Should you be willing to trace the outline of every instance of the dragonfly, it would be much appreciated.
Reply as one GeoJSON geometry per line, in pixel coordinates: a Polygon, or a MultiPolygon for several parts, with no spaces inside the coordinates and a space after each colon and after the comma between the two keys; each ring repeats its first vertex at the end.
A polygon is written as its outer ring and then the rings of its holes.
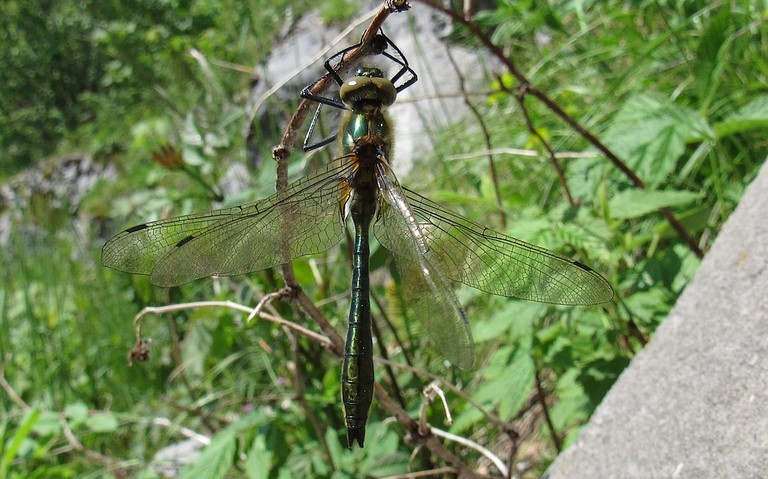
{"type": "Polygon", "coordinates": [[[393,129],[385,109],[397,99],[398,87],[379,68],[363,66],[343,82],[338,76],[340,105],[347,111],[338,128],[339,156],[316,171],[301,178],[267,198],[242,205],[136,225],[112,237],[103,247],[102,264],[124,272],[148,275],[154,285],[169,287],[212,276],[240,275],[288,263],[298,257],[325,252],[343,240],[350,217],[354,234],[350,312],[341,375],[341,392],[349,447],[364,445],[366,424],[373,396],[374,377],[369,270],[371,230],[380,244],[393,254],[404,300],[425,328],[437,349],[454,365],[469,369],[474,363],[473,340],[465,312],[452,288],[455,281],[491,294],[562,305],[593,305],[611,301],[614,291],[603,277],[582,263],[484,227],[400,185],[391,167],[393,129]]]}

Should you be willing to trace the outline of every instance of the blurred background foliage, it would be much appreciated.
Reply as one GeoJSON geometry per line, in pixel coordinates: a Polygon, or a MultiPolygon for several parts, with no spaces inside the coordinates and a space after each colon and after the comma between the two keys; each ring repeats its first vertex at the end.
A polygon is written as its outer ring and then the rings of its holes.
{"type": "MultiPolygon", "coordinates": [[[[274,167],[250,162],[242,132],[252,76],[242,72],[264,61],[271,49],[316,1],[8,1],[0,7],[0,54],[3,60],[0,117],[1,242],[0,319],[3,391],[0,402],[0,477],[161,477],[174,469],[157,452],[187,448],[203,454],[176,472],[183,477],[379,477],[426,469],[439,462],[422,452],[413,457],[404,432],[374,401],[365,450],[346,450],[339,394],[339,361],[319,345],[261,320],[246,325],[244,314],[221,308],[201,308],[145,319],[144,336],[152,339],[150,361],[128,367],[127,353],[134,339],[131,319],[144,306],[196,300],[230,300],[252,306],[283,284],[278,271],[195,282],[169,291],[99,265],[103,240],[130,224],[209,209],[226,188],[228,169],[244,164],[253,180],[224,199],[229,204],[266,196],[273,189],[274,167]],[[105,175],[81,188],[66,168],[78,157],[93,158],[75,167],[105,175]]],[[[526,127],[510,76],[502,76],[471,97],[483,121],[469,114],[433,133],[434,157],[416,166],[407,183],[479,222],[588,263],[608,278],[618,294],[605,307],[565,308],[493,297],[463,286],[458,290],[473,325],[479,367],[463,372],[445,364],[404,312],[386,252],[378,248],[372,255],[374,295],[382,305],[373,311],[384,345],[392,346],[397,333],[405,350],[391,349],[389,359],[402,364],[407,355],[415,368],[379,368],[377,379],[416,416],[432,374],[460,388],[461,395],[443,383],[455,422],[448,426],[441,408],[432,405],[427,415],[431,423],[476,441],[505,458],[515,451],[510,467],[521,477],[538,477],[561,448],[571,443],[615,380],[664,319],[700,262],[657,211],[670,206],[705,251],[766,157],[768,117],[767,2],[647,1],[640,2],[506,1],[484,4],[476,19],[539,89],[606,143],[648,184],[648,190],[638,190],[609,162],[535,99],[526,98],[528,113],[539,138],[526,127]],[[541,139],[557,152],[578,153],[561,159],[576,206],[567,203],[541,139]],[[496,181],[490,173],[485,138],[495,150],[496,181]],[[512,148],[532,151],[533,157],[504,152],[512,148]],[[513,441],[505,431],[509,426],[520,436],[513,441]]],[[[323,255],[294,262],[299,282],[340,330],[345,330],[350,275],[345,244],[323,255]]],[[[320,2],[325,22],[348,22],[351,1],[320,2]]],[[[447,442],[453,452],[473,467],[499,475],[476,451],[447,442]]],[[[444,41],[481,49],[469,33],[457,25],[444,41]]],[[[293,304],[273,304],[285,318],[305,325],[305,316],[293,304]]],[[[287,119],[296,103],[278,108],[277,118],[287,119]]],[[[409,15],[426,15],[429,9],[418,3],[409,15]]],[[[280,121],[259,130],[280,134],[280,121]]]]}

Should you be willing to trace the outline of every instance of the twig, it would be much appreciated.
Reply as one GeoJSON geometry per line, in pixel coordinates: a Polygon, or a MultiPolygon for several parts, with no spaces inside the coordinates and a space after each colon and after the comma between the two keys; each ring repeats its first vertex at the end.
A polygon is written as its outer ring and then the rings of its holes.
{"type": "Polygon", "coordinates": [[[24,411],[29,411],[31,408],[16,392],[7,380],[5,374],[5,369],[12,359],[13,357],[12,353],[6,353],[3,363],[0,367],[0,386],[14,403],[24,411]]]}
{"type": "Polygon", "coordinates": [[[211,438],[202,434],[200,434],[188,428],[177,425],[169,419],[164,417],[157,417],[152,420],[152,424],[154,424],[177,432],[181,435],[197,442],[205,446],[209,445],[211,442],[211,438]]]}
{"type": "MultiPolygon", "coordinates": [[[[261,96],[253,105],[249,107],[246,113],[246,120],[245,124],[247,129],[251,129],[257,112],[268,99],[287,84],[291,80],[299,75],[305,70],[312,65],[325,57],[333,46],[337,44],[349,35],[355,28],[364,23],[376,14],[378,10],[374,9],[357,18],[344,30],[340,33],[324,48],[318,51],[315,56],[304,64],[298,67],[272,86],[265,92],[261,96]]],[[[245,137],[249,136],[247,131],[245,137]]]]}
{"type": "Polygon", "coordinates": [[[312,425],[317,436],[317,440],[320,442],[325,459],[332,469],[335,469],[334,464],[334,457],[326,440],[326,428],[318,419],[306,398],[304,384],[304,377],[302,367],[303,363],[300,359],[298,353],[299,347],[294,335],[287,331],[286,333],[290,341],[292,355],[293,357],[293,364],[290,368],[294,374],[294,385],[296,392],[296,399],[312,425]]]}
{"type": "MultiPolygon", "coordinates": [[[[477,158],[491,153],[495,155],[500,155],[504,154],[509,155],[529,157],[537,157],[541,154],[539,151],[528,149],[504,148],[493,148],[492,150],[486,151],[478,151],[474,152],[451,155],[444,157],[445,161],[453,161],[477,158]]],[[[554,152],[555,159],[567,159],[594,158],[598,155],[591,152],[554,152]]]]}
{"type": "Polygon", "coordinates": [[[434,435],[430,434],[423,435],[419,430],[419,426],[386,392],[379,383],[374,383],[374,389],[378,403],[391,414],[410,432],[412,440],[422,444],[431,452],[439,457],[447,464],[454,467],[459,476],[463,478],[485,478],[488,477],[477,473],[449,451],[438,441],[434,435]]]}
{"type": "MultiPolygon", "coordinates": [[[[163,306],[151,307],[146,307],[139,312],[134,318],[134,328],[138,345],[142,344],[143,340],[141,334],[141,323],[145,315],[150,314],[163,314],[169,312],[208,307],[221,307],[231,309],[249,314],[253,313],[254,309],[238,303],[230,301],[202,301],[198,302],[181,303],[163,306]]],[[[325,346],[331,346],[331,340],[327,337],[310,330],[292,322],[283,319],[277,316],[262,312],[258,313],[259,318],[284,326],[320,343],[325,346]]]]}
{"type": "MultiPolygon", "coordinates": [[[[385,369],[389,380],[390,386],[401,407],[406,408],[406,403],[404,397],[397,381],[397,379],[390,364],[385,364],[385,369]]],[[[374,336],[376,338],[379,348],[380,354],[383,358],[388,360],[388,355],[386,346],[376,320],[372,320],[371,324],[374,336]]],[[[373,292],[369,293],[373,296],[373,292]]]]}
{"type": "Polygon", "coordinates": [[[495,426],[504,430],[508,429],[509,425],[504,421],[486,409],[480,404],[473,399],[462,390],[444,379],[434,374],[420,368],[400,363],[393,362],[380,358],[374,358],[377,363],[381,363],[390,364],[394,367],[404,369],[418,375],[424,376],[433,381],[437,381],[446,388],[477,409],[495,426]]]}
{"type": "Polygon", "coordinates": [[[445,467],[441,468],[438,468],[421,471],[395,475],[393,476],[387,476],[381,479],[410,479],[427,478],[442,477],[448,474],[456,474],[456,469],[449,467],[445,467]]]}
{"type": "Polygon", "coordinates": [[[505,477],[509,474],[509,470],[502,460],[491,451],[479,444],[467,438],[453,434],[435,427],[431,427],[431,433],[437,436],[453,441],[478,452],[490,460],[505,477]]]}
{"type": "Polygon", "coordinates": [[[540,371],[537,364],[534,366],[535,370],[535,383],[537,391],[537,394],[544,416],[552,437],[554,445],[558,453],[562,452],[562,444],[554,425],[549,412],[549,409],[546,403],[546,394],[544,390],[540,376],[540,371]]]}
{"type": "MultiPolygon", "coordinates": [[[[545,139],[534,126],[528,110],[525,105],[525,95],[526,89],[524,87],[518,90],[518,94],[514,95],[518,102],[529,133],[535,136],[546,151],[551,163],[557,174],[561,189],[562,189],[571,208],[576,205],[566,181],[564,172],[555,155],[554,151],[545,139]]],[[[503,86],[503,82],[499,78],[499,84],[503,86]]]]}

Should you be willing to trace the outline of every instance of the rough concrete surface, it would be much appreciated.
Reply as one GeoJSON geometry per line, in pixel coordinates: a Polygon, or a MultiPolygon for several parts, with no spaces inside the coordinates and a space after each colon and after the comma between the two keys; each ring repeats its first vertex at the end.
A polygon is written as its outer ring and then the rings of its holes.
{"type": "Polygon", "coordinates": [[[768,478],[768,161],[747,190],[738,207],[726,223],[691,284],[685,290],[672,312],[643,351],[636,356],[601,404],[575,444],[560,455],[545,476],[549,479],[570,478],[768,478]]]}

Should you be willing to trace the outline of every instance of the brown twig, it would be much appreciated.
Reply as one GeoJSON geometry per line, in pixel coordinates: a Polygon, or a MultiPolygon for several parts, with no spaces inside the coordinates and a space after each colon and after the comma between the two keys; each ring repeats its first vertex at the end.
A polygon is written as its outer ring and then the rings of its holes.
{"type": "MultiPolygon", "coordinates": [[[[406,403],[404,397],[397,381],[397,378],[390,364],[385,363],[385,370],[393,393],[401,407],[406,408],[406,403]]],[[[371,324],[374,336],[376,339],[379,346],[380,355],[386,360],[389,360],[386,346],[383,340],[383,337],[378,327],[376,320],[372,320],[371,324]]],[[[372,291],[371,294],[373,296],[372,291]]]]}
{"type": "Polygon", "coordinates": [[[309,420],[322,447],[323,454],[327,463],[333,467],[334,461],[333,455],[326,440],[326,428],[317,417],[314,412],[305,395],[304,378],[302,367],[303,362],[301,360],[298,353],[299,349],[297,340],[294,334],[286,328],[286,334],[289,338],[291,351],[293,358],[293,365],[290,369],[292,370],[294,377],[294,387],[296,391],[296,399],[309,420]]]}
{"type": "MultiPolygon", "coordinates": [[[[562,109],[556,102],[549,98],[547,94],[535,87],[522,73],[511,58],[506,55],[501,48],[494,44],[490,38],[469,15],[463,15],[432,0],[416,0],[448,16],[457,22],[467,27],[473,34],[508,70],[516,79],[526,93],[535,97],[571,128],[602,153],[640,189],[647,188],[644,183],[629,166],[595,136],[562,109]]],[[[677,218],[669,207],[659,208],[659,211],[687,245],[700,259],[704,256],[703,252],[696,241],[677,218]]]]}
{"type": "Polygon", "coordinates": [[[446,449],[440,441],[428,431],[420,431],[418,423],[409,416],[408,413],[397,404],[378,383],[374,383],[374,387],[376,398],[380,405],[396,418],[398,422],[404,426],[410,433],[412,441],[422,444],[431,452],[442,459],[445,463],[453,467],[456,471],[459,477],[466,478],[470,478],[483,479],[488,477],[477,473],[466,465],[456,456],[446,449]]]}
{"type": "MultiPolygon", "coordinates": [[[[519,105],[529,133],[536,137],[547,152],[549,160],[556,172],[560,186],[570,206],[575,207],[576,203],[572,196],[566,181],[564,172],[557,159],[554,151],[545,139],[535,127],[525,104],[525,88],[520,88],[515,96],[519,105]]],[[[503,85],[500,78],[498,84],[503,85]]]]}
{"type": "Polygon", "coordinates": [[[558,453],[562,452],[562,443],[554,426],[549,410],[549,408],[546,402],[546,393],[543,386],[540,375],[540,371],[538,365],[535,365],[535,382],[538,400],[542,408],[543,413],[553,441],[553,443],[558,453]]]}
{"type": "Polygon", "coordinates": [[[394,340],[401,352],[406,364],[412,367],[413,362],[408,351],[398,333],[385,309],[384,305],[377,295],[372,295],[372,298],[377,307],[380,312],[382,318],[386,324],[394,338],[394,340]]]}

